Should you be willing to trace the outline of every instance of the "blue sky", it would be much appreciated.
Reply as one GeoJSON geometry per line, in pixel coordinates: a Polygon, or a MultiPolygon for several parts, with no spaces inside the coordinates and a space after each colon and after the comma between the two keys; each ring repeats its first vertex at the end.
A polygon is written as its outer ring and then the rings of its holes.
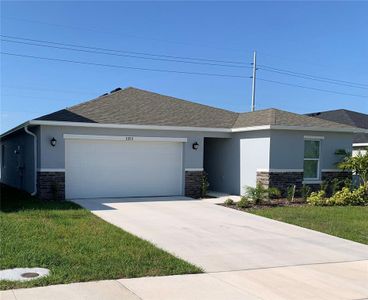
{"type": "MultiPolygon", "coordinates": [[[[156,2],[50,2],[1,2],[1,35],[104,48],[167,55],[242,62],[249,66],[252,60],[252,50],[258,50],[258,64],[291,71],[363,84],[360,88],[304,79],[258,69],[257,76],[261,79],[271,80],[365,97],[336,94],[262,81],[257,81],[257,109],[273,107],[300,113],[342,108],[368,113],[368,3],[360,2],[156,2]]],[[[250,111],[251,79],[153,72],[75,64],[1,55],[1,133],[26,120],[91,99],[115,88],[132,86],[240,112],[250,111]]],[[[1,41],[2,52],[96,63],[181,71],[238,75],[251,77],[251,69],[161,61],[62,50],[1,41]]]]}

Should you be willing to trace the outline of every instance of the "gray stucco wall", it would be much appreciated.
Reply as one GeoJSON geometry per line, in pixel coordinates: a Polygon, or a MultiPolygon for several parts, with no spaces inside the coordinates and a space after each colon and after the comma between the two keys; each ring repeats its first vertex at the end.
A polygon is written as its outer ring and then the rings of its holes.
{"type": "Polygon", "coordinates": [[[276,130],[271,130],[271,137],[270,166],[271,169],[303,169],[304,149],[304,136],[309,136],[324,137],[321,140],[321,153],[320,155],[321,169],[336,169],[336,162],[338,161],[338,157],[334,154],[337,149],[344,149],[350,152],[352,151],[352,140],[353,134],[347,133],[320,132],[306,131],[276,130]]]}
{"type": "Polygon", "coordinates": [[[240,154],[239,139],[233,139],[205,138],[204,165],[204,171],[208,174],[209,190],[226,193],[235,194],[239,193],[240,175],[240,166],[239,162],[240,154]]]}
{"type": "Polygon", "coordinates": [[[241,165],[240,174],[240,194],[244,194],[247,187],[255,187],[257,182],[256,178],[257,170],[262,169],[269,169],[270,151],[270,132],[257,132],[256,136],[246,136],[240,139],[240,167],[241,165]]]}
{"type": "Polygon", "coordinates": [[[302,170],[304,161],[304,136],[313,136],[324,137],[321,140],[320,171],[336,169],[336,164],[338,157],[334,154],[337,149],[344,149],[351,152],[352,146],[352,134],[348,133],[319,132],[307,131],[275,130],[263,130],[259,131],[237,133],[233,133],[231,139],[205,139],[205,158],[204,167],[208,175],[210,186],[210,190],[233,194],[243,194],[245,186],[255,186],[257,170],[279,170],[284,171],[290,169],[295,170],[297,169],[302,170]]]}
{"type": "Polygon", "coordinates": [[[69,127],[65,126],[59,127],[55,126],[41,126],[40,153],[41,153],[40,168],[45,169],[65,169],[65,142],[63,136],[65,134],[98,135],[127,136],[161,137],[183,137],[188,139],[188,142],[184,144],[183,154],[184,158],[184,168],[203,168],[203,156],[204,142],[203,140],[205,136],[229,137],[231,134],[223,133],[208,133],[200,132],[178,131],[170,131],[142,130],[120,129],[96,128],[69,127]],[[50,144],[50,141],[54,136],[57,141],[57,145],[53,148],[50,144]],[[195,142],[199,142],[199,146],[198,150],[193,150],[191,145],[195,142]]]}
{"type": "MultiPolygon", "coordinates": [[[[33,192],[34,186],[34,144],[33,137],[25,132],[23,128],[17,132],[10,135],[4,138],[0,141],[2,154],[1,155],[1,164],[1,182],[14,187],[25,190],[30,193],[33,192]]],[[[38,133],[37,129],[33,129],[32,132],[38,133]]]]}
{"type": "Polygon", "coordinates": [[[269,143],[264,141],[270,137],[270,133],[268,130],[260,131],[233,133],[231,139],[215,139],[209,138],[205,139],[205,159],[204,166],[205,170],[208,174],[208,178],[210,185],[209,189],[220,192],[232,194],[240,194],[244,192],[244,187],[249,185],[252,186],[252,182],[256,180],[256,169],[268,167],[269,163],[268,157],[269,143]]]}

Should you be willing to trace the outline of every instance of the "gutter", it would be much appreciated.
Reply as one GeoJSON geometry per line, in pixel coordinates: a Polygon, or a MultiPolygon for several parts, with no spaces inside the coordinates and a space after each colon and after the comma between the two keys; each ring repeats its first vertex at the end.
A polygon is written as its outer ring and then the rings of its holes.
{"type": "Polygon", "coordinates": [[[30,131],[29,132],[28,125],[25,125],[24,128],[25,132],[33,137],[34,145],[34,188],[32,194],[31,192],[31,196],[35,196],[37,193],[37,135],[30,131]]]}

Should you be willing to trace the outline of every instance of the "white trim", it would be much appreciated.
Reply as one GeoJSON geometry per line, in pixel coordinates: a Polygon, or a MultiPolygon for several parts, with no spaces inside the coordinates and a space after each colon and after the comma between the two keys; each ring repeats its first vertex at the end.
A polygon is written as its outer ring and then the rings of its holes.
{"type": "Polygon", "coordinates": [[[95,123],[75,122],[55,121],[51,121],[33,120],[29,122],[32,125],[37,125],[60,126],[83,127],[104,128],[108,128],[131,129],[154,130],[166,130],[189,131],[198,131],[219,132],[231,132],[231,129],[227,128],[219,128],[197,127],[175,126],[149,125],[122,124],[95,123]]]}
{"type": "Polygon", "coordinates": [[[38,168],[37,171],[40,172],[65,172],[65,169],[61,168],[38,168]]]}
{"type": "Polygon", "coordinates": [[[303,172],[303,169],[258,169],[255,171],[260,172],[278,173],[282,173],[295,172],[303,172]]]}
{"type": "Polygon", "coordinates": [[[251,126],[236,128],[224,128],[202,127],[180,126],[143,125],[129,124],[92,123],[82,122],[57,121],[35,120],[30,120],[0,135],[1,139],[2,138],[28,125],[62,126],[81,127],[104,128],[136,129],[145,130],[158,130],[189,131],[216,132],[223,132],[225,133],[240,132],[272,129],[279,130],[289,130],[312,131],[336,132],[359,133],[368,133],[368,129],[351,127],[353,128],[329,128],[323,127],[301,126],[272,125],[251,126]]]}
{"type": "Polygon", "coordinates": [[[65,134],[63,135],[64,139],[72,139],[93,140],[109,140],[126,141],[130,142],[133,141],[137,142],[141,141],[152,142],[187,142],[187,138],[183,138],[161,137],[152,137],[130,136],[116,136],[94,135],[81,135],[69,134],[65,134]]]}
{"type": "Polygon", "coordinates": [[[353,143],[353,147],[363,147],[361,146],[365,147],[363,146],[368,146],[368,143],[353,143]]]}
{"type": "Polygon", "coordinates": [[[304,136],[304,139],[307,140],[322,140],[326,137],[322,136],[304,136]]]}
{"type": "Polygon", "coordinates": [[[357,128],[329,128],[323,127],[301,126],[270,125],[252,126],[236,128],[219,128],[207,127],[173,126],[149,125],[123,124],[95,123],[77,122],[55,121],[31,120],[28,124],[33,125],[66,126],[81,127],[112,128],[134,129],[157,130],[166,130],[189,131],[197,131],[220,132],[235,132],[250,131],[271,129],[286,130],[320,131],[333,132],[352,132],[356,133],[360,132],[367,133],[368,131],[367,129],[357,128]]]}
{"type": "Polygon", "coordinates": [[[298,126],[272,125],[251,126],[236,128],[219,128],[207,127],[173,126],[149,125],[123,124],[95,123],[79,122],[57,121],[34,120],[30,120],[4,133],[0,137],[2,138],[28,125],[62,126],[81,127],[104,128],[130,129],[151,130],[158,130],[189,131],[216,132],[230,133],[235,132],[241,132],[263,130],[271,129],[280,130],[290,130],[313,131],[336,132],[361,133],[368,133],[368,129],[358,128],[332,128],[320,127],[298,126]]]}
{"type": "Polygon", "coordinates": [[[202,171],[205,169],[201,168],[185,168],[185,171],[202,171]]]}
{"type": "Polygon", "coordinates": [[[304,180],[303,179],[302,184],[321,184],[322,182],[322,180],[304,180]]]}
{"type": "Polygon", "coordinates": [[[322,169],[321,172],[347,172],[345,170],[337,169],[322,169]]]}
{"type": "Polygon", "coordinates": [[[260,126],[253,126],[245,127],[233,128],[229,130],[232,132],[244,132],[249,131],[266,130],[271,129],[272,126],[270,125],[264,125],[260,126]]]}
{"type": "Polygon", "coordinates": [[[37,148],[37,138],[36,134],[32,132],[28,129],[28,125],[25,125],[24,128],[25,132],[33,137],[33,152],[34,172],[33,170],[34,175],[33,186],[34,184],[33,191],[31,194],[31,196],[35,196],[37,193],[37,159],[38,155],[37,148]]]}
{"type": "Polygon", "coordinates": [[[305,126],[296,126],[276,125],[272,125],[270,126],[271,128],[269,129],[287,130],[291,130],[310,131],[315,131],[334,132],[338,132],[357,133],[368,133],[368,129],[356,128],[357,127],[349,128],[333,128],[305,126]]]}
{"type": "MultiPolygon", "coordinates": [[[[322,140],[317,137],[318,138],[314,138],[310,137],[311,138],[304,138],[304,142],[305,140],[310,141],[318,141],[319,143],[319,149],[318,154],[319,154],[318,158],[306,158],[304,157],[303,161],[303,165],[306,160],[309,161],[317,161],[317,177],[315,178],[307,178],[303,176],[304,177],[303,180],[306,181],[320,181],[321,179],[321,170],[320,166],[321,160],[322,140]]],[[[304,156],[305,154],[305,147],[304,149],[304,156]]],[[[303,171],[304,173],[304,168],[303,171]]]]}

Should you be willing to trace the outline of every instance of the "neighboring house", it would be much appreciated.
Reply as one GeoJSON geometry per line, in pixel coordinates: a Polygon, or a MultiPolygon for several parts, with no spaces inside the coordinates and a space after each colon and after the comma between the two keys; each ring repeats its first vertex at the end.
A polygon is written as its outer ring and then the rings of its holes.
{"type": "Polygon", "coordinates": [[[211,190],[233,194],[241,194],[246,186],[255,186],[257,181],[267,186],[275,186],[284,190],[288,185],[319,184],[323,179],[350,174],[336,171],[334,150],[342,148],[351,151],[353,134],[361,130],[351,126],[274,109],[269,109],[246,113],[237,113],[133,88],[118,89],[93,100],[28,121],[1,135],[2,162],[1,167],[3,182],[33,193],[44,199],[56,197],[60,199],[105,197],[159,196],[176,195],[199,196],[203,171],[207,172],[211,190]]]}
{"type": "Polygon", "coordinates": [[[360,128],[366,129],[366,132],[355,133],[353,139],[353,156],[360,152],[362,153],[366,153],[368,148],[368,115],[361,113],[353,111],[342,109],[337,110],[326,111],[307,114],[309,116],[315,117],[348,125],[360,128]]]}

